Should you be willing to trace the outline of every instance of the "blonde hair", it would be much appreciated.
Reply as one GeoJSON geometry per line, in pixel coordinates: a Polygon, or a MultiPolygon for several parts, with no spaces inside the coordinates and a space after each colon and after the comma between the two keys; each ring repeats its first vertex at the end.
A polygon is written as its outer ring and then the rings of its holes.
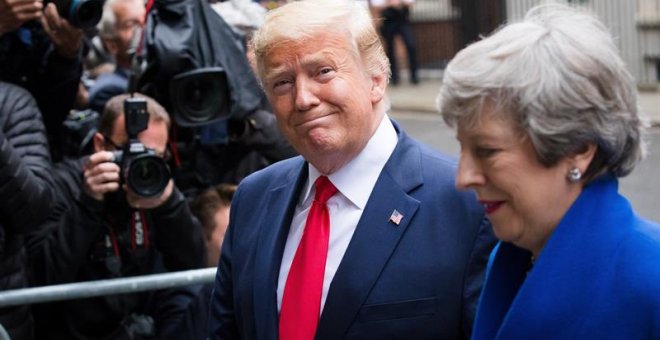
{"type": "Polygon", "coordinates": [[[366,7],[352,0],[308,0],[292,2],[269,12],[262,27],[256,31],[251,40],[251,45],[255,54],[258,74],[262,81],[265,74],[263,59],[272,48],[284,42],[301,42],[321,32],[345,32],[351,41],[355,51],[367,68],[369,75],[385,74],[389,80],[390,72],[389,61],[384,51],[381,41],[366,7]]]}

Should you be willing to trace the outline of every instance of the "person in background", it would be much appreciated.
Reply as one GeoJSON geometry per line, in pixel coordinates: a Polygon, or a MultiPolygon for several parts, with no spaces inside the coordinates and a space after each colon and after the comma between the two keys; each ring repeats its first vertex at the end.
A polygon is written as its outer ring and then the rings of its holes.
{"type": "Polygon", "coordinates": [[[115,67],[114,72],[102,74],[98,77],[88,91],[89,107],[98,112],[102,112],[106,102],[113,97],[127,92],[132,64],[132,56],[130,55],[131,45],[136,29],[141,29],[144,24],[146,13],[146,8],[143,0],[106,0],[103,15],[97,26],[105,49],[115,59],[115,67]]]}
{"type": "Polygon", "coordinates": [[[214,186],[200,193],[193,201],[191,205],[191,210],[201,223],[204,232],[208,254],[208,267],[217,267],[218,262],[222,245],[229,221],[230,206],[234,194],[236,190],[236,185],[223,183],[214,186]]]}
{"type": "MultiPolygon", "coordinates": [[[[58,194],[57,203],[43,229],[31,237],[28,249],[34,286],[125,277],[199,268],[206,266],[206,254],[201,226],[191,212],[186,199],[170,178],[163,190],[148,197],[138,195],[126,183],[126,168],[120,169],[114,151],[123,150],[127,158],[125,146],[128,142],[124,104],[131,95],[120,95],[109,100],[99,121],[98,131],[94,136],[94,154],[79,159],[66,161],[57,165],[54,172],[58,194]]],[[[164,317],[159,315],[159,305],[163,303],[154,292],[119,294],[85,299],[70,300],[35,306],[38,339],[122,339],[149,338],[155,334],[154,319],[164,317]]],[[[137,135],[137,139],[158,157],[167,158],[167,145],[170,116],[154,99],[135,93],[134,97],[146,100],[149,119],[147,128],[137,135]]]]}
{"type": "Polygon", "coordinates": [[[310,0],[289,3],[268,13],[265,22],[252,38],[259,77],[283,133],[301,156],[278,162],[245,178],[239,185],[232,202],[229,226],[224,241],[211,302],[210,339],[269,339],[468,339],[488,255],[495,241],[482,209],[471,193],[460,193],[453,187],[454,161],[409,138],[400,126],[388,117],[385,96],[389,73],[388,62],[367,8],[354,1],[310,0]]]}
{"type": "MultiPolygon", "coordinates": [[[[52,189],[53,185],[50,171],[51,163],[46,134],[40,112],[34,99],[27,91],[17,86],[0,81],[0,201],[0,277],[0,291],[23,288],[28,285],[28,274],[24,241],[25,235],[38,229],[46,218],[52,205],[53,195],[52,189]]],[[[0,309],[0,323],[13,340],[33,339],[33,319],[29,306],[24,305],[0,309]]]]}
{"type": "Polygon", "coordinates": [[[409,80],[411,84],[419,84],[417,58],[414,32],[410,20],[410,9],[414,4],[414,0],[369,0],[370,5],[377,16],[377,18],[382,20],[380,28],[381,34],[385,42],[386,52],[391,64],[391,81],[392,85],[396,85],[400,82],[399,71],[399,64],[397,60],[395,45],[395,40],[396,36],[400,36],[406,51],[408,67],[410,74],[409,80]]]}
{"type": "Polygon", "coordinates": [[[637,216],[627,199],[618,193],[618,179],[630,173],[644,154],[644,124],[638,108],[635,82],[621,58],[611,35],[600,20],[577,8],[554,4],[532,8],[523,21],[512,23],[459,52],[446,68],[438,102],[445,121],[456,129],[461,151],[456,183],[458,188],[474,190],[485,208],[500,242],[492,254],[476,318],[472,339],[653,339],[660,335],[660,225],[637,216]]]}
{"type": "MultiPolygon", "coordinates": [[[[216,184],[227,183],[237,184],[246,176],[273,163],[296,155],[279,130],[266,98],[249,63],[243,35],[216,13],[206,1],[191,0],[157,1],[147,14],[142,52],[147,65],[138,82],[139,91],[149,94],[167,108],[174,118],[171,139],[173,155],[171,166],[176,185],[189,197],[194,197],[200,192],[216,184]],[[175,91],[178,84],[182,87],[175,91]],[[216,67],[222,67],[222,73],[216,67]]],[[[231,8],[237,6],[243,10],[244,1],[232,2],[231,8]]],[[[246,22],[249,26],[258,25],[259,21],[253,18],[246,22]]]]}
{"type": "Polygon", "coordinates": [[[15,84],[28,90],[35,99],[42,114],[48,137],[53,160],[61,159],[61,147],[62,123],[74,105],[82,72],[82,30],[73,26],[57,12],[55,3],[51,2],[46,5],[42,1],[0,0],[0,80],[15,84]]]}
{"type": "MultiPolygon", "coordinates": [[[[160,339],[179,339],[202,340],[206,339],[208,334],[209,303],[214,285],[210,284],[196,285],[169,290],[164,298],[168,301],[168,307],[163,309],[180,312],[176,313],[169,313],[168,318],[161,320],[158,326],[158,335],[160,339]]],[[[219,184],[199,193],[194,199],[191,205],[192,212],[199,220],[204,231],[207,253],[208,267],[217,267],[223,241],[229,222],[230,205],[237,186],[223,183],[219,184]]]]}

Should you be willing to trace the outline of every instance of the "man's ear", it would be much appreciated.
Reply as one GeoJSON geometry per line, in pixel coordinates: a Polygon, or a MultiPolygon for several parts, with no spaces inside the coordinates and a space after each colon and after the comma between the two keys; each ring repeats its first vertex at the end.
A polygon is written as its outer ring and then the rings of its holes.
{"type": "Polygon", "coordinates": [[[99,152],[104,150],[105,140],[104,136],[101,133],[97,132],[94,135],[93,140],[94,152],[99,152]]]}
{"type": "Polygon", "coordinates": [[[371,76],[372,84],[371,83],[370,98],[373,105],[383,100],[385,93],[387,83],[387,79],[386,75],[381,73],[382,74],[376,74],[371,76]]]}

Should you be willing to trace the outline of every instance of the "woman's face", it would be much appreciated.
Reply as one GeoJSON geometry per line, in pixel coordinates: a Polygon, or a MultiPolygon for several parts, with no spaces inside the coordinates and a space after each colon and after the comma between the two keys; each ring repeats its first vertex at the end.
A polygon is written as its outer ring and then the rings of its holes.
{"type": "Polygon", "coordinates": [[[529,250],[538,255],[544,244],[567,210],[580,193],[581,185],[568,182],[566,175],[574,165],[569,157],[551,167],[545,167],[538,161],[531,141],[520,130],[506,112],[494,114],[494,105],[488,102],[484,105],[479,121],[471,127],[458,127],[457,138],[461,147],[456,183],[459,189],[474,189],[492,224],[496,235],[499,239],[529,250]]]}

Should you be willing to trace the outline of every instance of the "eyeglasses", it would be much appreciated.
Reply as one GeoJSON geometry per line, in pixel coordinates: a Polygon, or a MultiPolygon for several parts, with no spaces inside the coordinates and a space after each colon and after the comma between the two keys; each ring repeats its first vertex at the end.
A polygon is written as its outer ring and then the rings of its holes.
{"type": "Polygon", "coordinates": [[[121,146],[116,143],[108,136],[104,134],[101,135],[104,137],[104,142],[111,147],[116,150],[120,150],[123,149],[123,146],[121,146]]]}
{"type": "MultiPolygon", "coordinates": [[[[113,148],[113,150],[121,150],[125,147],[123,145],[119,145],[113,141],[110,137],[104,134],[102,134],[105,143],[113,148]]],[[[156,155],[160,157],[165,161],[169,161],[171,157],[171,153],[169,149],[169,144],[162,153],[160,152],[156,152],[156,155]]]]}

